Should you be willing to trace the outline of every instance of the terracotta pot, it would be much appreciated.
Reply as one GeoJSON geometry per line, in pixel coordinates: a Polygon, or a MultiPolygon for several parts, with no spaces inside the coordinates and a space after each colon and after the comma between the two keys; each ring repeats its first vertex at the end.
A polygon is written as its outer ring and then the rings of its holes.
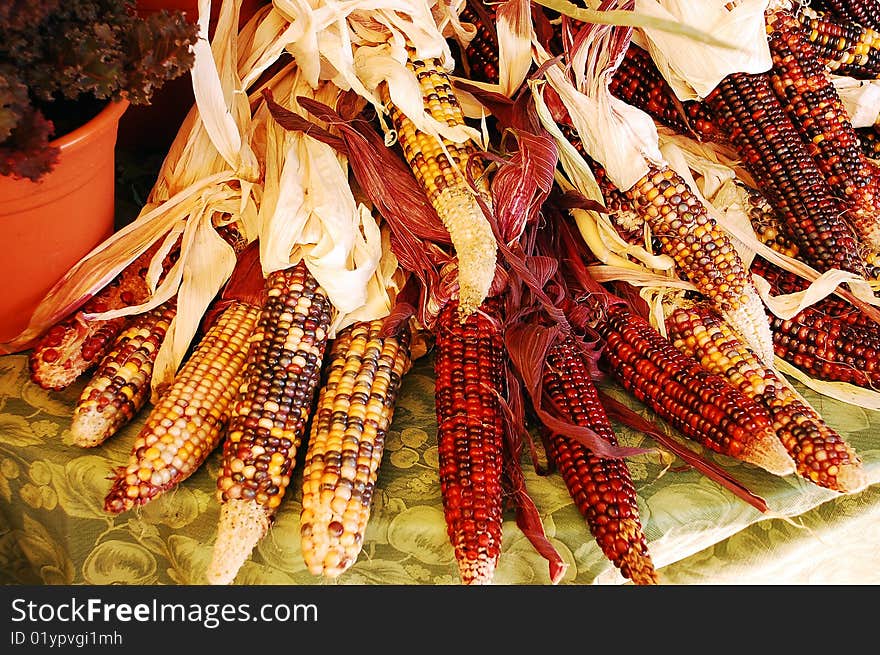
{"type": "Polygon", "coordinates": [[[123,101],[108,104],[100,113],[84,125],[51,142],[61,150],[56,167],[38,182],[0,176],[0,241],[4,251],[0,261],[0,277],[4,290],[0,298],[0,343],[11,340],[25,328],[33,311],[46,293],[74,264],[113,232],[115,215],[115,146],[119,121],[129,105],[123,101]]]}
{"type": "MultiPolygon", "coordinates": [[[[167,82],[155,92],[149,105],[133,105],[123,118],[119,132],[119,147],[133,149],[166,150],[174,139],[182,123],[195,101],[190,72],[167,82]]],[[[161,10],[184,11],[188,19],[195,24],[198,20],[198,0],[136,0],[137,12],[144,17],[161,10]]],[[[262,5],[268,4],[269,0],[243,0],[239,14],[239,25],[243,26],[262,5]]],[[[221,0],[213,0],[211,4],[211,16],[209,20],[209,35],[213,36],[221,5],[221,0]]]]}

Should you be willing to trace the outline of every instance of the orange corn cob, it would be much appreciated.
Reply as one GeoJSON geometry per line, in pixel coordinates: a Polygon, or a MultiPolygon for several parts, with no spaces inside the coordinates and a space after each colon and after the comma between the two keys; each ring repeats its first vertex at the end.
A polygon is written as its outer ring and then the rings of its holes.
{"type": "MultiPolygon", "coordinates": [[[[628,466],[623,459],[598,456],[578,442],[552,431],[548,431],[548,455],[560,472],[571,495],[603,553],[620,571],[622,575],[639,585],[659,583],[642,529],[635,487],[628,466]]],[[[600,401],[582,352],[569,338],[554,344],[549,351],[543,374],[544,393],[565,419],[577,425],[587,426],[612,445],[618,444],[612,425],[600,401]]]]}
{"type": "Polygon", "coordinates": [[[806,37],[813,45],[820,60],[834,73],[860,79],[874,79],[880,75],[880,32],[850,20],[839,18],[826,11],[818,11],[813,8],[801,6],[796,14],[806,37]]]}
{"type": "Polygon", "coordinates": [[[710,372],[678,349],[644,319],[618,304],[610,307],[595,328],[603,340],[603,360],[612,377],[659,416],[686,436],[714,451],[759,466],[776,475],[782,476],[794,472],[794,464],[774,431],[771,417],[763,407],[734,387],[721,376],[710,372]]]}
{"type": "Polygon", "coordinates": [[[338,334],[332,345],[326,368],[326,376],[312,421],[304,467],[301,523],[301,548],[306,565],[313,574],[336,578],[355,563],[362,547],[387,432],[392,422],[395,405],[402,380],[410,365],[410,331],[406,323],[397,335],[382,336],[383,319],[354,323],[338,334]]]}
{"type": "Polygon", "coordinates": [[[850,117],[832,81],[830,73],[805,35],[797,19],[791,12],[779,9],[767,13],[768,41],[773,62],[769,74],[774,90],[835,194],[847,201],[846,218],[866,248],[880,250],[880,185],[861,153],[858,136],[850,121],[850,117]]]}
{"type": "Polygon", "coordinates": [[[199,341],[194,351],[178,372],[172,384],[152,409],[132,448],[128,464],[116,472],[111,488],[104,501],[105,510],[114,514],[145,504],[191,475],[203,462],[219,443],[246,359],[249,341],[259,314],[259,307],[233,300],[223,311],[199,341]]]}
{"type": "Polygon", "coordinates": [[[229,424],[223,446],[222,469],[217,481],[217,498],[221,505],[217,536],[206,576],[211,584],[230,584],[254,547],[269,529],[289,485],[297,451],[304,436],[318,383],[334,309],[326,293],[302,261],[294,266],[270,273],[266,280],[267,298],[252,337],[247,363],[230,410],[229,424]]]}
{"type": "Polygon", "coordinates": [[[504,350],[499,311],[494,301],[489,299],[462,323],[454,300],[446,304],[438,317],[436,330],[435,377],[435,396],[438,431],[439,474],[448,535],[454,549],[462,584],[488,584],[492,581],[501,549],[502,531],[502,478],[503,420],[498,395],[504,391],[504,350]]]}
{"type": "Polygon", "coordinates": [[[842,216],[844,207],[833,195],[830,187],[774,92],[768,74],[733,73],[727,76],[704,100],[761,191],[777,212],[787,236],[796,243],[802,260],[822,272],[835,268],[859,274],[864,274],[864,267],[852,230],[842,216]]]}
{"type": "MultiPolygon", "coordinates": [[[[440,140],[416,129],[414,124],[395,106],[389,102],[389,113],[405,158],[448,232],[458,260],[459,310],[463,318],[477,309],[488,293],[495,274],[497,244],[491,227],[476,197],[478,192],[489,205],[490,195],[485,175],[474,174],[477,191],[472,190],[465,177],[466,172],[478,165],[475,156],[477,148],[470,142],[456,143],[444,138],[440,140]]],[[[426,111],[440,123],[454,127],[465,125],[463,112],[447,74],[435,58],[426,61],[410,60],[407,65],[416,75],[421,86],[426,111]]]]}
{"type": "Polygon", "coordinates": [[[83,447],[97,446],[114,434],[137,414],[150,397],[152,370],[160,346],[177,310],[176,297],[151,310],[135,316],[128,326],[118,335],[111,349],[103,359],[90,380],[81,393],[75,407],[71,425],[71,432],[74,443],[83,447]]]}
{"type": "Polygon", "coordinates": [[[820,486],[846,493],[858,492],[867,485],[867,477],[857,454],[841,435],[828,425],[814,409],[805,403],[774,369],[761,363],[715,311],[703,302],[692,306],[675,308],[666,321],[670,336],[676,346],[688,355],[697,359],[709,371],[723,376],[746,395],[756,400],[768,410],[779,438],[795,462],[797,473],[820,486]]]}

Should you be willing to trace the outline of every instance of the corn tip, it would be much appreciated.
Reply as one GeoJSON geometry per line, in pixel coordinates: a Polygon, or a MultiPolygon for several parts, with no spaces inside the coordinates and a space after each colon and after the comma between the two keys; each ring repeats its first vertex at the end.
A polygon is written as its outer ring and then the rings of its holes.
{"type": "Polygon", "coordinates": [[[206,571],[206,579],[210,585],[227,585],[233,582],[240,569],[250,556],[254,548],[268,531],[270,520],[264,508],[254,500],[241,500],[233,499],[222,503],[217,534],[212,553],[212,558],[206,571]]]}
{"type": "Polygon", "coordinates": [[[741,459],[764,469],[772,474],[782,477],[796,473],[796,466],[795,462],[774,430],[768,429],[752,438],[741,459]]]}
{"type": "Polygon", "coordinates": [[[837,490],[846,494],[854,494],[862,491],[869,486],[869,479],[860,462],[851,462],[840,465],[836,480],[837,482],[837,490]]]}
{"type": "Polygon", "coordinates": [[[70,426],[70,432],[74,445],[85,448],[90,448],[95,447],[101,444],[110,436],[109,424],[101,414],[90,409],[77,412],[73,417],[70,426]]]}

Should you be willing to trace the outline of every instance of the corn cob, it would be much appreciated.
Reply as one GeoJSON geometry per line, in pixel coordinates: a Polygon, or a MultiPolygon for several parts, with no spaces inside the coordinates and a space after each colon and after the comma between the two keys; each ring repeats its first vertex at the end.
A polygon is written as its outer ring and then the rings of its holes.
{"type": "Polygon", "coordinates": [[[627,192],[635,210],[645,218],[664,251],[673,258],[684,277],[694,284],[700,293],[710,300],[750,343],[762,358],[772,362],[772,337],[764,306],[743,262],[727,235],[715,222],[700,199],[690,190],[684,179],[669,167],[654,167],[627,192]]]}
{"type": "MultiPolygon", "coordinates": [[[[438,139],[417,129],[411,120],[389,101],[389,113],[405,158],[448,232],[458,259],[459,309],[462,319],[477,309],[487,295],[495,274],[497,244],[491,227],[465,175],[477,166],[477,150],[471,142],[457,143],[445,138],[438,139]]],[[[448,76],[437,59],[423,61],[411,59],[407,64],[417,77],[420,84],[426,109],[430,115],[441,123],[454,127],[465,124],[462,110],[448,76]]],[[[478,193],[490,205],[490,194],[485,174],[475,174],[474,178],[478,193]]]]}
{"type": "MultiPolygon", "coordinates": [[[[548,456],[561,473],[570,494],[605,556],[618,568],[623,576],[640,585],[656,584],[659,580],[650,555],[646,538],[642,530],[636,491],[628,466],[623,459],[600,457],[579,443],[556,432],[548,431],[548,456]]],[[[614,445],[618,443],[611,423],[600,401],[583,354],[568,338],[551,346],[543,373],[543,389],[555,408],[570,422],[592,428],[599,436],[614,445]]]]}
{"type": "Polygon", "coordinates": [[[880,32],[855,22],[837,17],[825,11],[817,11],[810,7],[801,7],[797,14],[806,38],[814,45],[817,55],[829,70],[837,74],[862,79],[873,79],[880,75],[880,32]]]}
{"type": "Polygon", "coordinates": [[[818,54],[804,34],[796,17],[789,11],[778,9],[767,13],[768,41],[773,63],[769,76],[774,89],[786,112],[799,132],[833,192],[845,201],[847,207],[846,218],[863,244],[869,249],[880,250],[880,185],[862,155],[857,134],[827,68],[821,62],[818,54]]]}
{"type": "Polygon", "coordinates": [[[131,320],[127,315],[107,320],[88,320],[83,314],[100,313],[141,303],[147,298],[149,293],[146,283],[146,273],[150,261],[158,249],[158,243],[139,256],[79,309],[47,330],[35,345],[29,356],[29,368],[32,381],[45,389],[56,390],[65,389],[81,375],[98,364],[111,346],[116,336],[131,320]]]}
{"type": "Polygon", "coordinates": [[[91,447],[99,445],[130,421],[149,399],[152,369],[156,356],[169,326],[177,312],[176,297],[153,309],[137,316],[130,323],[117,337],[111,350],[102,360],[95,373],[82,391],[75,407],[71,425],[71,432],[74,443],[83,447],[91,447]]]}
{"type": "Polygon", "coordinates": [[[794,463],[774,431],[771,417],[763,407],[734,387],[721,376],[710,372],[678,349],[644,319],[620,304],[609,306],[595,328],[603,340],[602,362],[615,380],[663,419],[686,436],[711,450],[758,466],[776,475],[784,476],[794,472],[794,463]]]}
{"type": "Polygon", "coordinates": [[[217,481],[217,498],[221,506],[217,536],[206,576],[211,584],[230,584],[257,543],[268,531],[289,485],[296,454],[304,435],[319,380],[333,314],[333,307],[327,294],[302,261],[294,266],[269,273],[266,282],[267,298],[252,337],[250,350],[240,384],[230,409],[230,418],[223,446],[222,469],[217,481]]]}
{"type": "Polygon", "coordinates": [[[231,301],[199,341],[194,351],[181,368],[171,385],[151,411],[132,448],[128,464],[117,471],[104,503],[105,510],[115,514],[143,505],[188,477],[198,468],[219,443],[247,355],[249,341],[259,315],[259,307],[245,302],[231,301]]]}
{"type": "Polygon", "coordinates": [[[382,337],[383,319],[354,323],[338,334],[333,342],[326,367],[326,379],[321,389],[310,432],[303,475],[301,526],[301,548],[306,565],[313,574],[336,578],[356,561],[362,547],[387,431],[390,427],[401,382],[410,365],[410,332],[406,323],[398,335],[382,337]]]}
{"type": "Polygon", "coordinates": [[[693,136],[702,141],[715,142],[724,142],[724,137],[710,111],[703,103],[695,100],[679,101],[673,90],[657,68],[649,53],[638,46],[630,45],[610,81],[609,88],[612,95],[645,112],[657,122],[682,135],[693,136]]]}
{"type": "Polygon", "coordinates": [[[473,25],[476,31],[473,37],[465,47],[462,63],[466,65],[468,74],[470,79],[489,83],[497,83],[499,74],[498,45],[495,21],[496,12],[493,6],[480,0],[466,0],[459,13],[459,20],[473,25]]]}
{"type": "Polygon", "coordinates": [[[861,151],[865,157],[874,159],[880,158],[880,133],[877,125],[855,128],[859,138],[861,151]]]}
{"type": "Polygon", "coordinates": [[[458,310],[454,300],[446,304],[437,318],[435,364],[435,399],[438,428],[439,474],[448,536],[453,547],[463,584],[490,584],[493,578],[501,548],[502,530],[502,470],[503,426],[498,394],[503,394],[504,355],[500,312],[493,299],[489,299],[462,323],[457,316],[458,310]]]}
{"type": "Polygon", "coordinates": [[[797,473],[816,484],[839,492],[850,493],[863,489],[868,481],[858,455],[840,434],[828,425],[814,409],[805,403],[774,369],[760,362],[754,354],[734,333],[721,317],[704,302],[688,307],[678,307],[667,318],[666,323],[672,342],[683,352],[696,359],[711,372],[721,375],[746,395],[758,401],[771,415],[776,433],[795,463],[797,473]]]}
{"type": "Polygon", "coordinates": [[[843,207],[833,195],[832,191],[774,92],[767,74],[734,73],[727,76],[704,100],[761,191],[777,212],[785,232],[798,247],[801,259],[821,272],[834,268],[862,275],[864,268],[852,230],[842,216],[843,207]]]}
{"type": "Polygon", "coordinates": [[[814,9],[827,11],[838,18],[864,25],[876,30],[880,30],[880,2],[876,0],[811,0],[811,5],[814,9]]]}

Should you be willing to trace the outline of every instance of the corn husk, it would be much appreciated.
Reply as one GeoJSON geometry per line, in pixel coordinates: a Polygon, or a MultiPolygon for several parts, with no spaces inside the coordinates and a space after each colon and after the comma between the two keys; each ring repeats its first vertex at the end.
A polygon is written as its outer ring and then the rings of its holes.
{"type": "Polygon", "coordinates": [[[846,110],[853,128],[871,127],[880,122],[880,80],[870,80],[856,79],[846,76],[832,75],[831,79],[846,110]]]}
{"type": "Polygon", "coordinates": [[[636,31],[634,41],[646,49],[651,55],[661,73],[680,100],[702,100],[729,74],[738,72],[753,73],[767,72],[772,66],[765,25],[765,11],[768,5],[768,0],[740,0],[734,4],[726,0],[634,0],[635,11],[647,15],[687,24],[706,32],[726,45],[723,47],[696,41],[688,36],[646,27],[636,31]]]}

